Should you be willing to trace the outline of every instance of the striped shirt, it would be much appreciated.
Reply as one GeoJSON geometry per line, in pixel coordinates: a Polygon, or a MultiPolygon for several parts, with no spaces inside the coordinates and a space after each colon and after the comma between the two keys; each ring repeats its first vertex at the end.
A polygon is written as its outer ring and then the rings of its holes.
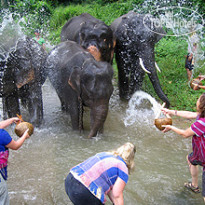
{"type": "Polygon", "coordinates": [[[192,143],[193,153],[194,160],[200,161],[201,162],[203,167],[205,167],[205,118],[198,118],[191,126],[192,131],[195,133],[195,134],[192,139],[192,143]]]}
{"type": "Polygon", "coordinates": [[[128,169],[125,162],[124,161],[121,157],[112,155],[111,153],[103,152],[95,155],[78,165],[72,168],[70,172],[72,173],[74,177],[90,190],[90,192],[104,203],[106,202],[106,200],[105,196],[112,188],[117,178],[120,177],[126,184],[128,180],[128,169]]]}

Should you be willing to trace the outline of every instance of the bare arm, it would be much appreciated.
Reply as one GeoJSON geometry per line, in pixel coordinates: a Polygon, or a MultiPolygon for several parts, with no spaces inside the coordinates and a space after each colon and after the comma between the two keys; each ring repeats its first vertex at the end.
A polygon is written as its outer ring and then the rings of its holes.
{"type": "Polygon", "coordinates": [[[180,129],[174,126],[170,125],[165,125],[164,127],[166,128],[161,132],[165,132],[164,133],[170,130],[171,130],[185,138],[187,138],[194,135],[195,134],[190,127],[187,129],[186,130],[180,129]]]}
{"type": "Polygon", "coordinates": [[[45,46],[44,42],[42,45],[42,46],[44,50],[46,49],[45,46]]]}
{"type": "Polygon", "coordinates": [[[118,177],[112,189],[108,194],[108,195],[110,199],[113,203],[115,205],[124,205],[123,193],[124,187],[125,189],[126,184],[122,179],[118,177]]]}
{"type": "Polygon", "coordinates": [[[17,117],[12,117],[14,118],[10,118],[6,120],[0,122],[0,129],[4,129],[5,128],[11,124],[15,122],[15,123],[19,121],[20,119],[17,117]]]}
{"type": "Polygon", "coordinates": [[[197,86],[201,89],[204,89],[205,91],[205,86],[203,85],[199,85],[197,86]]]}
{"type": "Polygon", "coordinates": [[[185,111],[170,110],[166,108],[163,108],[161,109],[164,114],[167,115],[165,114],[173,115],[189,119],[194,119],[196,118],[198,114],[197,112],[185,111]]]}
{"type": "Polygon", "coordinates": [[[5,146],[8,148],[12,149],[13,150],[17,150],[21,147],[25,140],[26,139],[30,137],[28,133],[28,130],[30,129],[27,129],[22,136],[23,137],[21,137],[16,141],[12,139],[12,141],[7,145],[5,146]]]}

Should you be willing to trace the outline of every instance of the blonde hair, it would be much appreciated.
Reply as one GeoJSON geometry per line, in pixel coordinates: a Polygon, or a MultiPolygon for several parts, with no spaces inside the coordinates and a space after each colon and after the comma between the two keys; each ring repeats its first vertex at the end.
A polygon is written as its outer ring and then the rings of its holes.
{"type": "Polygon", "coordinates": [[[128,168],[129,173],[130,175],[130,173],[134,168],[134,158],[136,150],[135,144],[134,146],[132,143],[128,142],[116,149],[111,151],[112,154],[116,156],[120,156],[125,162],[128,168]]]}

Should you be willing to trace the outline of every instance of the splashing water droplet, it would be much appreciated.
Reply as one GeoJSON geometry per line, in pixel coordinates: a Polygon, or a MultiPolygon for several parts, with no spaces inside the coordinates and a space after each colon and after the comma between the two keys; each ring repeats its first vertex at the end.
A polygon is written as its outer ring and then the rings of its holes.
{"type": "Polygon", "coordinates": [[[141,91],[136,91],[138,92],[135,92],[130,100],[129,99],[128,107],[126,110],[126,114],[124,120],[124,122],[125,126],[129,126],[134,124],[136,122],[141,122],[149,124],[151,119],[153,122],[153,120],[157,114],[160,110],[161,109],[161,105],[150,95],[145,92],[141,91]]]}

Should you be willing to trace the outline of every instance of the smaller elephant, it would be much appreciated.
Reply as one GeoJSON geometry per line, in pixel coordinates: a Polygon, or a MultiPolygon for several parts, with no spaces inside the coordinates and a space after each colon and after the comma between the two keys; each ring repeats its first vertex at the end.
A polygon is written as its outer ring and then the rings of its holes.
{"type": "Polygon", "coordinates": [[[96,136],[98,132],[103,131],[103,126],[107,116],[108,112],[109,104],[109,100],[112,94],[113,90],[112,80],[113,76],[113,68],[109,63],[105,62],[100,62],[96,61],[90,53],[86,51],[75,42],[71,41],[65,41],[56,46],[49,54],[45,64],[45,68],[49,78],[59,97],[62,106],[62,110],[69,112],[71,118],[72,126],[74,130],[83,130],[83,106],[86,106],[90,108],[90,126],[91,128],[88,137],[90,138],[96,136]]]}
{"type": "Polygon", "coordinates": [[[102,21],[95,18],[89,14],[88,13],[84,13],[79,16],[74,17],[69,20],[63,27],[61,33],[61,40],[62,42],[68,40],[75,41],[85,49],[91,53],[97,61],[101,61],[112,62],[114,51],[115,42],[114,40],[113,33],[109,26],[108,26],[102,21]]]}
{"type": "Polygon", "coordinates": [[[16,116],[16,114],[20,114],[20,105],[19,100],[21,100],[23,106],[24,106],[28,109],[30,116],[30,120],[35,126],[39,126],[41,124],[43,117],[43,111],[42,92],[41,88],[44,82],[46,77],[43,69],[43,65],[46,59],[47,55],[46,51],[35,41],[28,37],[24,37],[26,38],[19,39],[14,49],[8,54],[6,59],[1,60],[1,74],[0,78],[1,82],[0,87],[0,93],[2,98],[3,108],[3,112],[4,118],[16,116]]]}

